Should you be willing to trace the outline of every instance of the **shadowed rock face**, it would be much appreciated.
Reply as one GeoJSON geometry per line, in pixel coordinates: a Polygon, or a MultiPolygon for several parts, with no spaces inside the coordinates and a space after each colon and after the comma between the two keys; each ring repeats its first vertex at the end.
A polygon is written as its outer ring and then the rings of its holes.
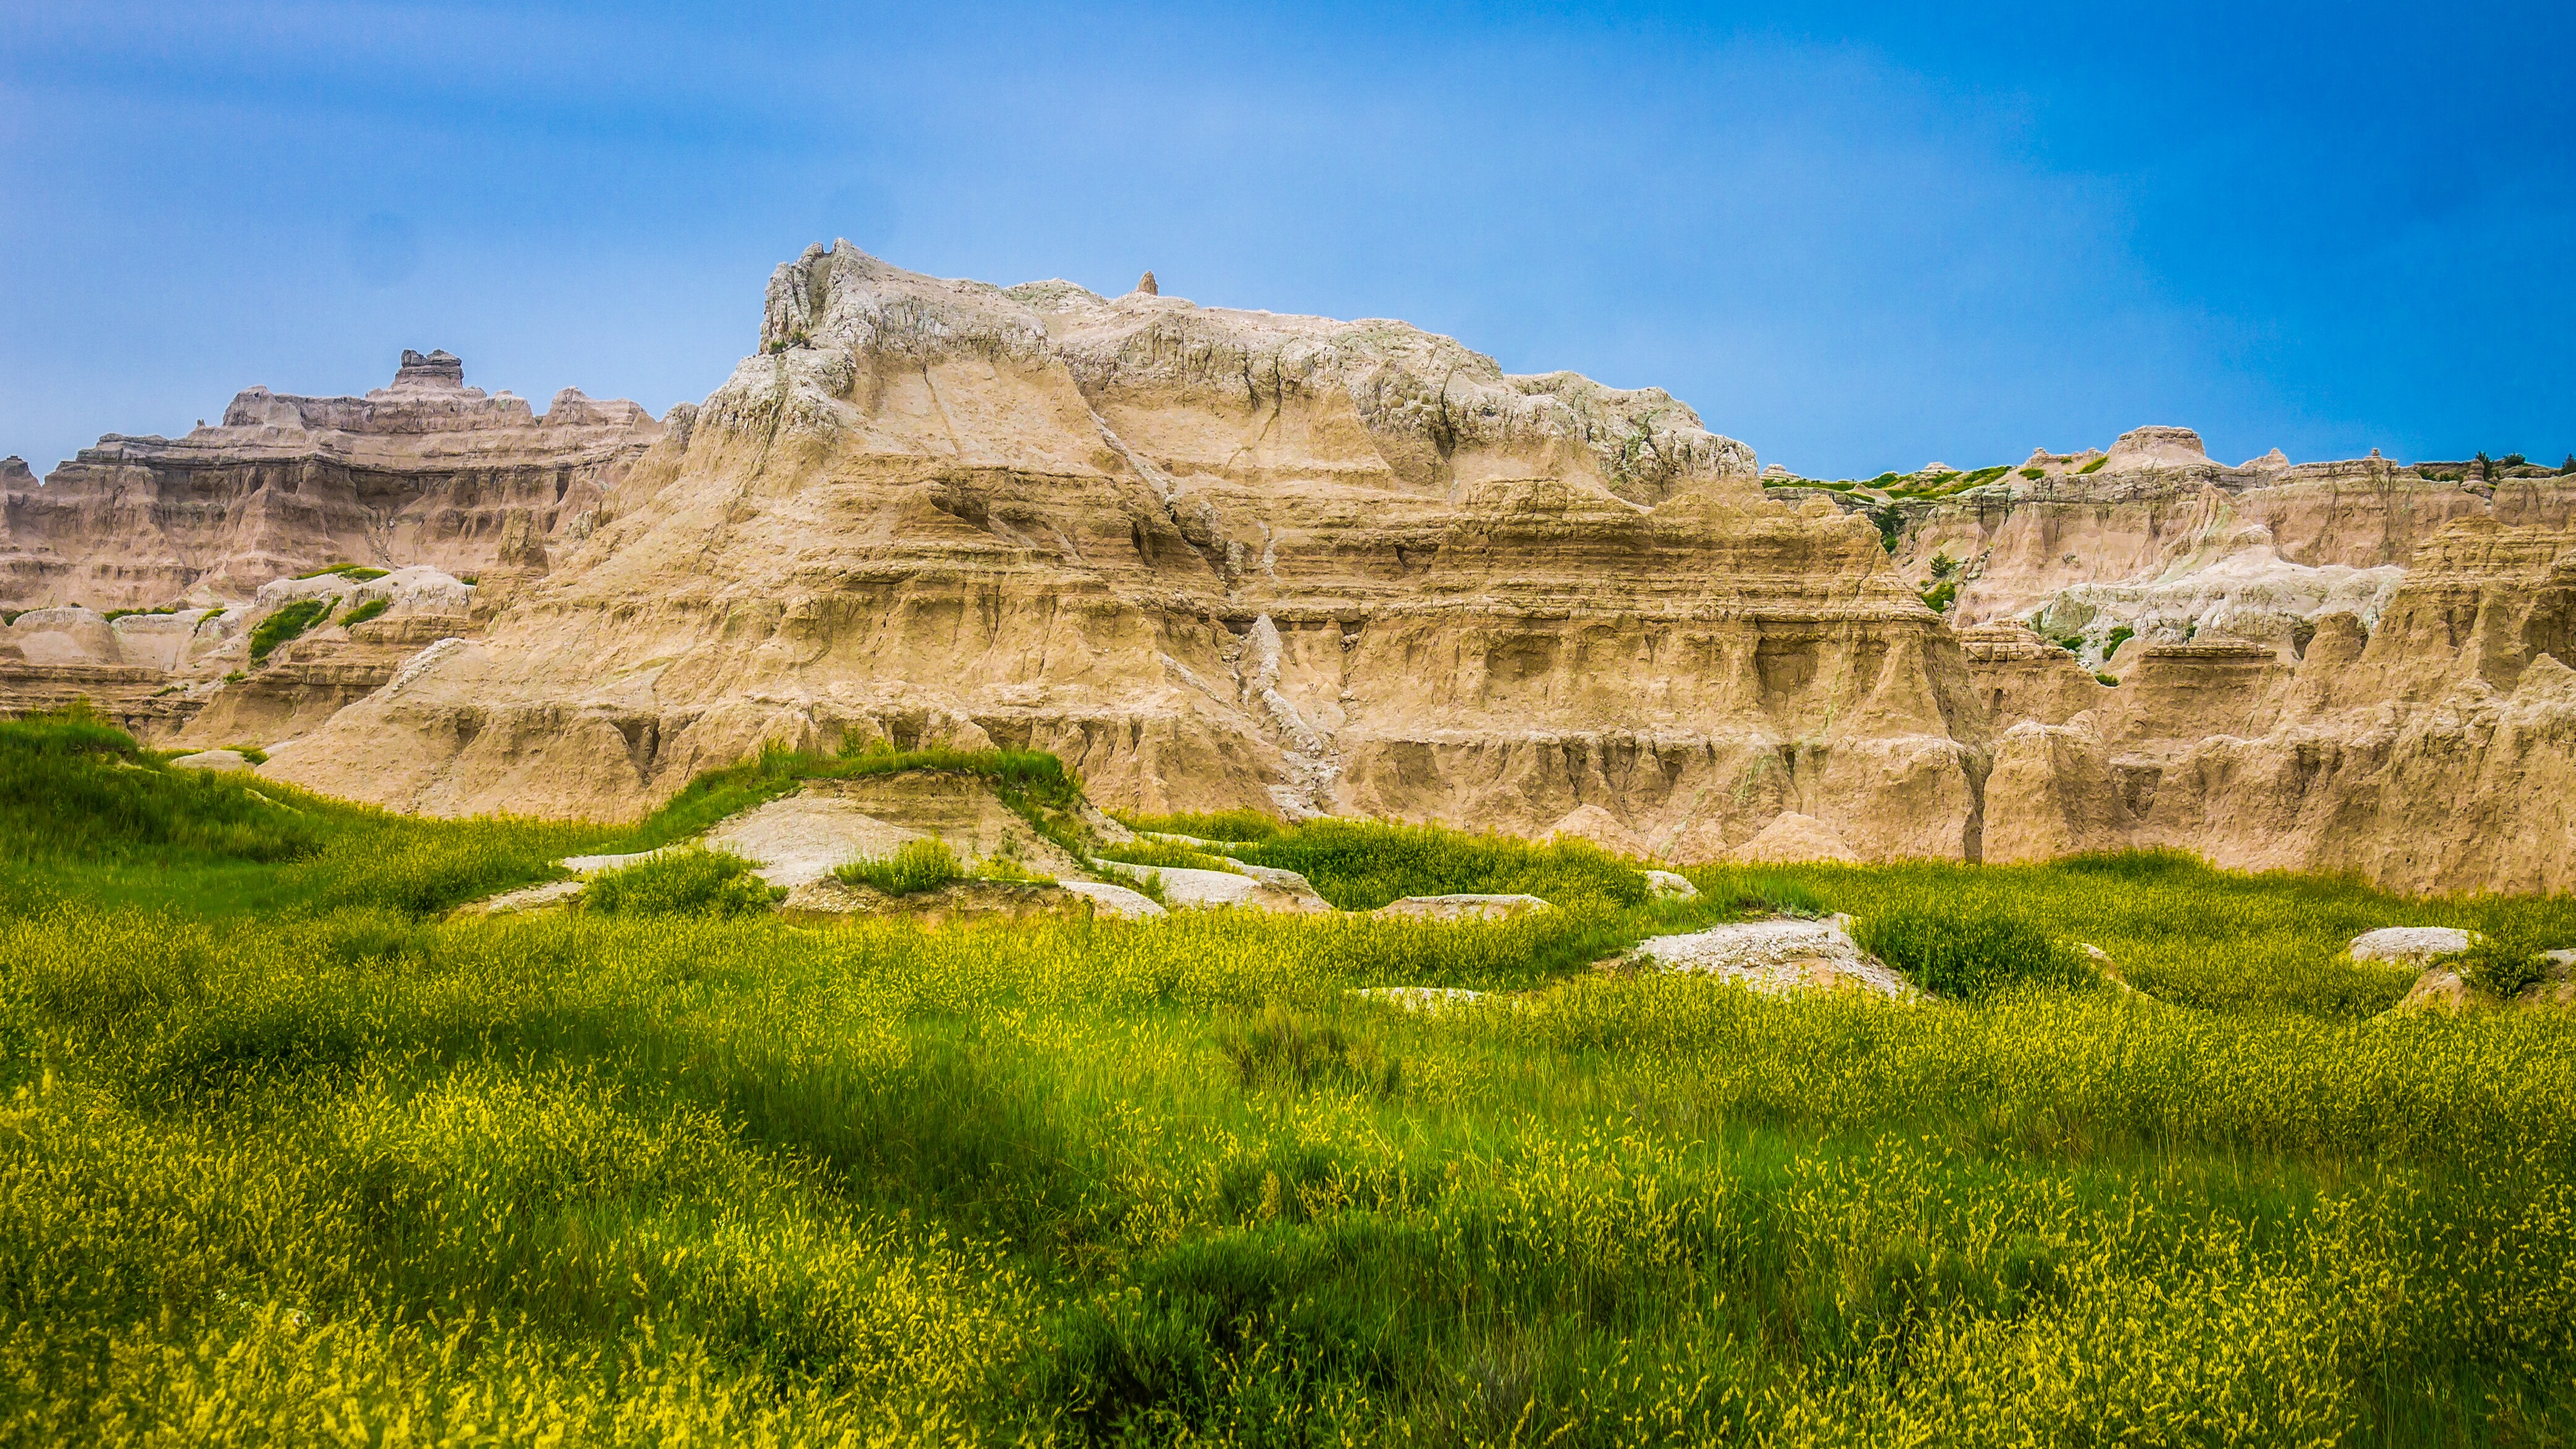
{"type": "Polygon", "coordinates": [[[0,465],[0,597],[11,609],[74,602],[100,608],[241,602],[269,580],[344,561],[395,567],[423,563],[466,574],[527,565],[527,540],[562,542],[588,526],[582,520],[661,429],[632,402],[596,402],[566,388],[541,418],[520,398],[464,386],[461,362],[451,354],[406,352],[393,384],[360,398],[306,398],[252,388],[234,397],[220,423],[175,439],[109,435],[37,484],[18,459],[0,465]]]}

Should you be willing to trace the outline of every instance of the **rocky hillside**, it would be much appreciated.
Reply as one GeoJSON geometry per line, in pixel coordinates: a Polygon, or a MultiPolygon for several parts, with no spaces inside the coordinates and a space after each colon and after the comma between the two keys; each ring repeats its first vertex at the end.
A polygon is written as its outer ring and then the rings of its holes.
{"type": "Polygon", "coordinates": [[[181,439],[108,435],[38,483],[21,459],[0,460],[0,606],[11,610],[69,604],[104,610],[245,602],[267,581],[343,562],[398,567],[427,564],[458,575],[543,566],[548,550],[579,540],[588,514],[661,428],[631,401],[598,402],[566,387],[540,418],[523,399],[464,385],[462,362],[451,354],[406,352],[392,385],[358,398],[302,398],[255,387],[236,395],[217,426],[200,425],[181,439]]]}
{"type": "MultiPolygon", "coordinates": [[[[2017,860],[2079,849],[2178,844],[2229,864],[2352,869],[2399,888],[2576,886],[2561,781],[2576,763],[2565,480],[2530,466],[2212,463],[2187,429],[2139,429],[2106,451],[2035,455],[2021,466],[1830,484],[1784,476],[1660,390],[1611,390],[1571,374],[1507,375],[1489,358],[1406,325],[1206,308],[1144,288],[1111,299],[1059,281],[1004,288],[906,273],[843,244],[781,266],[768,288],[762,346],[703,406],[600,428],[594,469],[409,508],[415,537],[492,550],[469,618],[422,655],[308,709],[289,682],[231,716],[219,690],[201,721],[273,719],[296,734],[263,769],[312,787],[434,813],[503,809],[627,818],[767,741],[829,751],[855,740],[1052,750],[1109,806],[1405,816],[1536,835],[1562,829],[1681,860],[1785,853],[2017,860]]],[[[12,495],[13,557],[141,558],[106,508],[25,515],[12,495]]],[[[246,544],[191,577],[249,580],[264,567],[246,544]]]]}

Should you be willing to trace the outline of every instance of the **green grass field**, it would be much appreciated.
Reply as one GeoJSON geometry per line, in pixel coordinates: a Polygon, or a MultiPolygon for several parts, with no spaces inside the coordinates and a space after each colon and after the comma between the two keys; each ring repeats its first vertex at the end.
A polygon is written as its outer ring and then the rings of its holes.
{"type": "MultiPolygon", "coordinates": [[[[727,798],[766,799],[802,768],[774,760],[730,773],[641,828],[408,820],[237,777],[191,777],[86,725],[0,725],[0,1440],[12,1444],[1743,1443],[1773,1445],[2567,1444],[2576,1434],[2576,1031],[2564,1012],[2384,1016],[2411,977],[2342,960],[2350,936],[2382,924],[2451,923],[2576,944],[2576,901],[2392,899],[2346,881],[2233,875],[2157,854],[1994,869],[1933,865],[1693,872],[1701,902],[1651,902],[1631,865],[1586,849],[1347,824],[1236,833],[1242,860],[1296,866],[1343,906],[1417,888],[1556,891],[1563,910],[1496,925],[1186,912],[1158,922],[795,925],[772,915],[653,910],[445,920],[461,900],[547,877],[562,853],[678,838],[727,798]],[[1638,936],[1778,909],[1834,909],[1916,933],[1998,917],[2108,951],[2138,995],[2082,981],[1909,1006],[1846,995],[1777,1000],[1692,980],[1589,970],[1638,936]],[[1486,989],[1480,1002],[1409,1015],[1345,993],[1399,983],[1486,989]]],[[[1072,785],[1022,761],[1019,788],[1043,815],[1072,785]]]]}

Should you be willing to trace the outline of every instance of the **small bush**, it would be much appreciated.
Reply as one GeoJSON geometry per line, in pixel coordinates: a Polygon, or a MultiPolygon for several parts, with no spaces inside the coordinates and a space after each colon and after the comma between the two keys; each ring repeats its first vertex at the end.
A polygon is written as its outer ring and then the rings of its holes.
{"type": "Polygon", "coordinates": [[[263,660],[278,647],[298,637],[327,618],[336,601],[330,597],[297,600],[272,612],[253,629],[250,638],[250,657],[255,661],[263,660]]]}
{"type": "Polygon", "coordinates": [[[2094,459],[2081,468],[2076,470],[2079,475],[2090,474],[2099,470],[2107,463],[2107,455],[2094,459]]]}
{"type": "Polygon", "coordinates": [[[361,582],[387,576],[388,570],[354,563],[341,563],[296,576],[300,580],[336,575],[361,582]]]}
{"type": "Polygon", "coordinates": [[[250,744],[233,744],[225,747],[239,754],[248,762],[254,766],[266,764],[268,758],[267,752],[260,747],[250,744]]]}
{"type": "Polygon", "coordinates": [[[1955,600],[1959,587],[1956,579],[1945,579],[1932,587],[1922,592],[1919,597],[1924,605],[1936,613],[1946,613],[1955,600]]]}
{"type": "Polygon", "coordinates": [[[2060,636],[2053,641],[2070,653],[2080,654],[2084,646],[2084,641],[2080,635],[2060,636]]]}
{"type": "Polygon", "coordinates": [[[1289,827],[1273,816],[1253,809],[1235,809],[1218,812],[1147,815],[1113,812],[1113,817],[1134,830],[1151,833],[1174,834],[1214,841],[1244,842],[1268,840],[1286,834],[1289,827]]]}
{"type": "Polygon", "coordinates": [[[2020,475],[2028,480],[2037,481],[2045,477],[2045,470],[2038,467],[2027,467],[2020,470],[2020,475]]]}
{"type": "Polygon", "coordinates": [[[2102,685],[2115,687],[2119,681],[2115,676],[2105,672],[2097,672],[2094,677],[2102,685]]]}
{"type": "Polygon", "coordinates": [[[1932,577],[1937,580],[1948,579],[1959,571],[1961,567],[1960,561],[1949,554],[1945,550],[1937,553],[1930,562],[1929,566],[1932,577]]]}
{"type": "Polygon", "coordinates": [[[963,877],[966,873],[952,850],[942,839],[932,838],[908,841],[886,859],[852,861],[834,869],[835,877],[847,884],[867,886],[888,895],[899,896],[931,890],[963,877]]]}
{"type": "Polygon", "coordinates": [[[697,915],[727,917],[761,913],[788,894],[753,875],[754,863],[729,853],[700,849],[671,851],[650,860],[593,877],[582,896],[585,909],[608,915],[697,915]]]}
{"type": "Polygon", "coordinates": [[[2483,994],[2499,1000],[2509,1000],[2546,978],[2549,964],[2539,948],[2528,941],[2508,933],[2474,935],[2468,949],[2438,958],[2434,964],[2447,966],[2456,971],[2469,986],[2483,994]]]}
{"type": "Polygon", "coordinates": [[[1974,913],[1914,907],[1859,921],[1854,933],[1858,943],[1928,992],[1965,999],[1981,998],[2012,986],[2027,984],[2082,989],[2098,984],[2099,973],[2069,946],[2055,941],[2031,921],[2007,913],[1974,913]]]}
{"type": "Polygon", "coordinates": [[[376,598],[361,604],[344,616],[342,622],[344,626],[352,626],[371,620],[384,614],[390,608],[390,599],[376,598]]]}
{"type": "Polygon", "coordinates": [[[2118,650],[2122,644],[2135,635],[2135,631],[2130,627],[2125,625],[2114,628],[2106,638],[2103,652],[2106,659],[2118,650]]]}

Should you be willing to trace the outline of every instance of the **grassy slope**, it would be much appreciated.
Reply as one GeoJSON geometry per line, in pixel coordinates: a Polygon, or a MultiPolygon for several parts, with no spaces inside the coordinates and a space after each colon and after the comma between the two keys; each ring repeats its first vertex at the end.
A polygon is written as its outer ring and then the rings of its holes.
{"type": "Polygon", "coordinates": [[[963,1438],[1695,1442],[2545,1443],[2574,1429],[2564,1389],[2576,1367],[2576,1033],[2563,1018],[2368,1019],[2402,980],[2330,963],[2357,928],[2405,920],[2575,919],[2564,902],[2396,902],[2343,882],[2231,876],[2152,857],[1995,871],[1933,866],[1697,875],[1709,904],[1626,906],[1616,863],[1407,833],[1324,832],[1304,856],[1337,890],[1392,889],[1383,861],[1409,858],[1419,889],[1581,867],[1598,888],[1569,911],[1494,927],[1226,915],[942,928],[587,916],[441,923],[354,892],[428,903],[599,833],[498,821],[430,825],[278,794],[325,825],[315,854],[267,865],[128,839],[19,862],[54,898],[0,917],[0,1441],[308,1442],[397,1423],[419,1439],[576,1440],[963,1438]],[[1768,1001],[1682,979],[1606,979],[1573,969],[1602,942],[1805,893],[1856,912],[1996,900],[2110,952],[2167,1003],[2063,992],[1909,1009],[1853,999],[1768,1001]],[[1387,982],[1541,989],[1540,1003],[1404,1017],[1341,994],[1387,982]],[[150,870],[225,887],[214,908],[120,909],[115,892],[150,870]]]}

